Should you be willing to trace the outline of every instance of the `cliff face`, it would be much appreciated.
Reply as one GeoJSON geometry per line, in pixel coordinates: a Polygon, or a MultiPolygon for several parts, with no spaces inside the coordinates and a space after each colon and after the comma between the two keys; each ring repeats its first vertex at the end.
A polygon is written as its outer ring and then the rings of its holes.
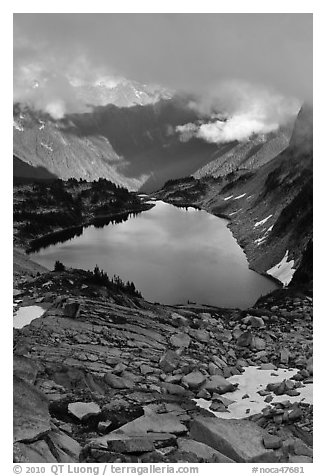
{"type": "MultiPolygon", "coordinates": [[[[251,267],[260,272],[268,272],[286,284],[290,282],[296,269],[299,270],[305,250],[312,239],[312,211],[313,173],[312,150],[312,111],[305,107],[300,111],[294,127],[289,146],[273,160],[255,170],[236,170],[223,177],[206,176],[200,179],[189,179],[169,183],[159,192],[154,195],[172,203],[192,203],[203,208],[212,213],[225,215],[230,218],[229,226],[240,244],[244,247],[251,267]]],[[[312,270],[305,274],[305,281],[312,279],[312,270]]]]}

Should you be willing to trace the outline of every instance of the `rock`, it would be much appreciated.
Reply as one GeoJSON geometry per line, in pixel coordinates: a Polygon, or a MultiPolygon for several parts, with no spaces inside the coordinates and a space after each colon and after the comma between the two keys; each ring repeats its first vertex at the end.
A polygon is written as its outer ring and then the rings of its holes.
{"type": "Polygon", "coordinates": [[[208,371],[210,375],[214,375],[221,374],[221,370],[220,369],[217,365],[212,362],[211,361],[208,365],[208,371]]]}
{"type": "Polygon", "coordinates": [[[32,384],[34,384],[38,371],[41,367],[38,362],[26,357],[14,355],[13,360],[13,367],[14,375],[22,379],[27,381],[32,384]]]}
{"type": "Polygon", "coordinates": [[[229,382],[223,377],[219,375],[213,375],[207,379],[204,385],[204,387],[208,392],[213,393],[215,392],[219,394],[223,394],[229,392],[234,391],[236,387],[231,383],[229,382]]]}
{"type": "Polygon", "coordinates": [[[178,348],[186,348],[190,345],[191,339],[188,334],[182,333],[178,333],[171,336],[170,341],[171,345],[178,348]]]}
{"type": "Polygon", "coordinates": [[[313,375],[313,357],[311,356],[308,360],[306,366],[306,368],[310,375],[313,375]]]}
{"type": "Polygon", "coordinates": [[[281,447],[282,445],[282,441],[279,437],[272,435],[268,434],[263,437],[263,443],[265,448],[268,449],[277,449],[281,447]]]}
{"type": "Polygon", "coordinates": [[[167,373],[171,372],[177,368],[179,364],[180,359],[179,355],[176,352],[169,350],[164,353],[159,362],[160,367],[163,371],[167,373]]]}
{"type": "Polygon", "coordinates": [[[209,408],[211,411],[218,412],[228,412],[228,410],[226,406],[221,402],[217,401],[213,401],[210,406],[209,408]]]}
{"type": "Polygon", "coordinates": [[[164,382],[162,385],[162,386],[167,392],[168,393],[172,395],[185,395],[188,393],[186,389],[180,385],[169,383],[164,382]]]}
{"type": "Polygon", "coordinates": [[[143,375],[146,375],[151,374],[156,372],[156,369],[146,364],[142,364],[140,367],[140,370],[143,375]]]}
{"type": "Polygon", "coordinates": [[[155,449],[153,441],[151,438],[144,436],[140,436],[136,437],[123,437],[119,439],[113,440],[108,440],[108,447],[109,451],[121,453],[140,453],[152,451],[155,449]]]}
{"type": "Polygon", "coordinates": [[[215,401],[221,402],[222,403],[227,407],[233,403],[235,403],[235,400],[232,400],[222,396],[218,394],[213,394],[212,399],[215,401]]]}
{"type": "Polygon", "coordinates": [[[50,432],[47,436],[47,439],[50,440],[51,444],[50,446],[57,459],[61,463],[68,463],[70,462],[75,463],[79,463],[79,455],[81,451],[81,447],[78,442],[63,432],[55,430],[50,432]]]}
{"type": "Polygon", "coordinates": [[[80,313],[80,304],[77,302],[70,302],[65,304],[64,303],[63,312],[65,317],[74,318],[78,318],[80,313]]]}
{"type": "Polygon", "coordinates": [[[112,373],[108,372],[109,373],[106,373],[104,377],[104,381],[111,387],[117,389],[133,389],[135,385],[131,380],[124,378],[118,376],[112,373]]]}
{"type": "Polygon", "coordinates": [[[265,340],[256,336],[253,336],[252,339],[250,346],[252,350],[255,350],[260,351],[265,349],[266,348],[266,344],[265,340]]]}
{"type": "Polygon", "coordinates": [[[182,438],[177,439],[177,444],[180,451],[194,454],[198,457],[202,459],[206,462],[219,463],[234,463],[234,461],[227,457],[223,454],[207,445],[203,443],[190,439],[182,438]]]}
{"type": "Polygon", "coordinates": [[[252,421],[245,420],[229,419],[227,420],[214,417],[198,417],[193,422],[190,429],[190,437],[208,445],[237,462],[275,462],[279,460],[273,452],[268,450],[263,446],[262,438],[268,433],[252,421]]]}
{"type": "Polygon", "coordinates": [[[290,353],[288,350],[283,348],[280,352],[280,361],[281,363],[287,365],[289,361],[290,353]]]}
{"type": "Polygon", "coordinates": [[[206,378],[200,371],[194,371],[182,377],[182,382],[191,389],[197,389],[205,382],[206,378]]]}
{"type": "Polygon", "coordinates": [[[290,412],[289,413],[289,420],[292,421],[300,420],[302,416],[302,412],[300,408],[298,407],[296,408],[295,408],[290,412]]]}
{"type": "Polygon", "coordinates": [[[313,450],[301,440],[297,438],[296,438],[294,442],[294,447],[293,449],[295,454],[297,455],[304,456],[313,457],[313,450]]]}
{"type": "Polygon", "coordinates": [[[73,402],[75,403],[70,403],[68,406],[68,412],[74,416],[81,421],[84,421],[90,417],[99,415],[101,413],[101,409],[97,403],[93,402],[73,402]]]}
{"type": "Polygon", "coordinates": [[[237,340],[237,345],[243,347],[250,347],[253,339],[253,337],[251,333],[252,332],[246,331],[239,336],[237,340]]]}
{"type": "Polygon", "coordinates": [[[265,323],[263,319],[261,317],[251,316],[250,317],[250,323],[253,328],[263,328],[265,327],[265,323]]]}
{"type": "Polygon", "coordinates": [[[208,343],[210,339],[210,335],[209,332],[203,329],[197,329],[197,330],[192,332],[192,336],[197,340],[202,343],[208,343]]]}
{"type": "Polygon", "coordinates": [[[113,373],[117,375],[121,375],[121,373],[125,371],[127,368],[128,367],[124,364],[120,362],[116,364],[112,372],[113,373]]]}
{"type": "Polygon", "coordinates": [[[311,463],[313,462],[312,458],[311,458],[307,456],[291,455],[290,454],[288,463],[311,463]]]}
{"type": "Polygon", "coordinates": [[[13,394],[14,398],[13,407],[13,421],[14,441],[32,441],[47,433],[51,430],[50,421],[50,416],[48,410],[48,402],[45,395],[29,383],[14,375],[13,382],[13,394]]]}
{"type": "Polygon", "coordinates": [[[112,421],[108,420],[106,421],[102,421],[98,423],[98,430],[100,433],[104,433],[104,434],[108,432],[112,426],[113,425],[112,421]]]}
{"type": "Polygon", "coordinates": [[[40,440],[33,443],[28,444],[20,443],[16,443],[12,446],[14,446],[14,462],[17,463],[58,463],[45,441],[40,440]]]}
{"type": "Polygon", "coordinates": [[[197,394],[197,398],[211,399],[210,398],[211,396],[209,392],[205,389],[200,389],[198,393],[197,394]]]}

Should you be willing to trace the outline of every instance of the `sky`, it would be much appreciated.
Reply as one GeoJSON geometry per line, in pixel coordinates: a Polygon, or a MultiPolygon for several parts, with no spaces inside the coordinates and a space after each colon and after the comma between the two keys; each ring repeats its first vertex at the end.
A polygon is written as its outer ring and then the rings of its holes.
{"type": "MultiPolygon", "coordinates": [[[[43,109],[58,118],[70,112],[83,112],[86,106],[76,94],[74,84],[93,84],[102,79],[113,83],[122,77],[146,83],[154,83],[173,90],[194,93],[200,98],[193,106],[202,112],[211,113],[217,110],[225,112],[233,119],[232,131],[207,131],[204,126],[192,133],[214,141],[234,136],[233,129],[240,130],[235,136],[248,136],[244,129],[267,132],[274,129],[296,112],[301,102],[312,102],[312,14],[288,13],[224,14],[220,13],[140,14],[31,14],[14,14],[14,101],[24,102],[38,109],[43,109]],[[43,86],[35,89],[36,80],[43,86]]],[[[225,127],[220,122],[216,121],[220,129],[225,127]]]]}

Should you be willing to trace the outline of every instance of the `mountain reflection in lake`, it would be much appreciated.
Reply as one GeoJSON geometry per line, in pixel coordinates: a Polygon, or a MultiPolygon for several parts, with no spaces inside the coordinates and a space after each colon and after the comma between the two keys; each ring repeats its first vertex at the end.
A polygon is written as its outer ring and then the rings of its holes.
{"type": "Polygon", "coordinates": [[[119,275],[124,281],[131,280],[147,300],[167,304],[187,303],[187,301],[224,307],[236,307],[243,308],[253,305],[260,296],[268,293],[277,287],[274,282],[249,269],[246,256],[227,227],[227,221],[191,207],[186,210],[178,208],[157,200],[155,207],[136,216],[131,216],[125,221],[115,224],[111,223],[99,228],[99,224],[84,229],[69,241],[53,244],[30,255],[33,260],[52,269],[57,259],[67,266],[92,270],[96,264],[110,276],[119,275]]]}

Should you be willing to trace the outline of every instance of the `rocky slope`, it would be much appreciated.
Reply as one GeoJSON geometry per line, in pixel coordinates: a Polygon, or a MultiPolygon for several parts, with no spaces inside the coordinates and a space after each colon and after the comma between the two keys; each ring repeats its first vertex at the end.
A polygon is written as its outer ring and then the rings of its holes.
{"type": "Polygon", "coordinates": [[[213,160],[197,171],[192,175],[197,179],[209,175],[216,177],[223,176],[236,170],[242,169],[249,170],[256,169],[267,163],[281,153],[289,144],[293,125],[291,124],[286,127],[282,127],[279,131],[267,134],[264,134],[252,137],[250,140],[243,142],[228,143],[215,154],[213,160]]]}
{"type": "Polygon", "coordinates": [[[90,284],[84,271],[67,270],[42,274],[33,280],[21,284],[15,298],[15,307],[43,305],[46,314],[20,329],[14,329],[14,462],[21,462],[245,462],[282,462],[299,463],[312,461],[312,406],[304,401],[290,404],[289,400],[312,382],[312,297],[296,291],[278,291],[260,300],[254,308],[245,311],[186,306],[173,307],[154,305],[122,293],[113,293],[107,288],[90,284]],[[250,400],[255,399],[255,395],[243,395],[249,409],[247,418],[226,420],[196,406],[193,398],[203,398],[221,417],[232,408],[232,393],[238,388],[228,380],[231,375],[241,375],[247,366],[255,365],[277,374],[277,368],[295,367],[300,370],[292,378],[260,390],[265,399],[266,407],[262,413],[250,416],[250,400]],[[277,396],[284,395],[280,403],[272,403],[277,396]]]}
{"type": "Polygon", "coordinates": [[[229,226],[240,245],[244,248],[251,267],[259,272],[268,272],[286,285],[290,282],[295,271],[300,270],[301,262],[305,267],[305,272],[300,274],[303,282],[309,283],[312,278],[312,259],[303,261],[306,250],[312,246],[312,188],[313,184],[312,145],[312,111],[305,107],[300,112],[294,127],[289,146],[273,160],[255,170],[236,170],[223,177],[206,176],[200,179],[189,178],[168,182],[163,189],[155,193],[156,197],[174,204],[199,206],[210,212],[230,219],[229,226]]]}

